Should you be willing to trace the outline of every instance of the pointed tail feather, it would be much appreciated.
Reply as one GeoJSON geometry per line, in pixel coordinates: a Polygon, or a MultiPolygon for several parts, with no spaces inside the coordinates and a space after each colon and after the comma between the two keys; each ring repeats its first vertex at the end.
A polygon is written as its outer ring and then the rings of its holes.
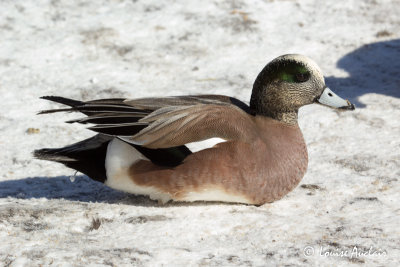
{"type": "Polygon", "coordinates": [[[42,96],[41,99],[49,100],[58,103],[63,104],[68,106],[73,107],[84,104],[84,102],[67,98],[62,97],[58,96],[42,96]]]}
{"type": "Polygon", "coordinates": [[[101,182],[106,181],[105,158],[107,150],[107,146],[112,137],[108,137],[103,135],[96,135],[96,136],[62,148],[46,148],[34,151],[34,157],[38,159],[53,161],[61,163],[70,168],[72,168],[87,175],[94,180],[101,182]]]}

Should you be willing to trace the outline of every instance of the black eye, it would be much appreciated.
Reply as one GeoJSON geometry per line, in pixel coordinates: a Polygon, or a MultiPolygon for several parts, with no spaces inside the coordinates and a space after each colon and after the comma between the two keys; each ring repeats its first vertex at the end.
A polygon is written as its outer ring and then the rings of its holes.
{"type": "Polygon", "coordinates": [[[296,82],[306,82],[310,77],[309,73],[299,73],[295,75],[296,82]]]}

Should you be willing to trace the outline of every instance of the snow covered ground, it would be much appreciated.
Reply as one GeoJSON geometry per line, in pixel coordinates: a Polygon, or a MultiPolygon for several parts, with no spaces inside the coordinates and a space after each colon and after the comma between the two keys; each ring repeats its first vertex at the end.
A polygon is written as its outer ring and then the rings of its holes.
{"type": "Polygon", "coordinates": [[[174,1],[138,0],[64,1],[27,0],[23,1],[0,1],[0,173],[0,266],[222,266],[399,266],[400,250],[400,6],[399,0],[272,0],[174,1]],[[281,200],[261,207],[215,203],[172,204],[160,205],[148,199],[114,191],[79,174],[73,179],[74,172],[58,164],[32,159],[31,150],[44,147],[59,147],[93,135],[81,125],[69,125],[62,122],[77,114],[34,115],[40,110],[57,106],[39,99],[42,95],[58,95],[85,100],[108,97],[133,97],[196,94],[226,94],[248,101],[254,79],[265,64],[275,57],[287,53],[300,53],[312,57],[325,72],[327,83],[335,92],[355,103],[359,109],[353,112],[339,112],[316,105],[304,107],[300,113],[300,122],[309,150],[309,169],[299,187],[281,200]]]}

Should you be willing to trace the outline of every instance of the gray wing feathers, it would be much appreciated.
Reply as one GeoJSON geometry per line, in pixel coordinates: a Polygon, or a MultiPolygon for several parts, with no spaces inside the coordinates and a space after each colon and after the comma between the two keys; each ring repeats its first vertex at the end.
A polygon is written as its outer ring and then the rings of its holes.
{"type": "Polygon", "coordinates": [[[199,96],[175,96],[177,97],[154,98],[146,98],[136,99],[130,100],[128,99],[124,101],[125,104],[130,105],[136,108],[152,110],[157,110],[163,108],[173,106],[171,107],[184,106],[190,106],[200,104],[210,104],[225,105],[229,105],[230,103],[225,102],[218,99],[206,98],[199,96]]]}
{"type": "Polygon", "coordinates": [[[202,95],[198,96],[183,96],[159,98],[125,99],[103,99],[85,102],[73,100],[61,97],[49,96],[42,98],[70,106],[70,108],[43,111],[42,113],[49,113],[63,111],[79,111],[88,117],[69,121],[71,123],[75,122],[94,125],[88,129],[109,136],[116,136],[128,142],[150,148],[169,148],[214,137],[218,137],[228,140],[243,140],[252,138],[256,131],[251,113],[248,106],[239,100],[230,97],[219,95],[202,95]]]}
{"type": "Polygon", "coordinates": [[[246,113],[232,105],[200,104],[188,106],[169,106],[155,111],[138,121],[142,123],[148,123],[149,125],[130,138],[125,137],[124,140],[140,145],[151,148],[163,148],[177,146],[214,137],[219,137],[225,139],[237,139],[246,135],[243,133],[253,126],[246,113]],[[246,127],[240,127],[246,125],[246,127]]]}

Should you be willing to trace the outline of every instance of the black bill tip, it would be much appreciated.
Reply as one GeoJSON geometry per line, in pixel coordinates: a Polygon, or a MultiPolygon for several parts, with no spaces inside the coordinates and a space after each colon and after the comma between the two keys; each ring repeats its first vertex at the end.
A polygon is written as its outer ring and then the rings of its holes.
{"type": "Polygon", "coordinates": [[[355,110],[355,105],[350,102],[350,101],[346,99],[346,101],[348,105],[340,107],[339,108],[339,109],[346,110],[355,110]]]}

